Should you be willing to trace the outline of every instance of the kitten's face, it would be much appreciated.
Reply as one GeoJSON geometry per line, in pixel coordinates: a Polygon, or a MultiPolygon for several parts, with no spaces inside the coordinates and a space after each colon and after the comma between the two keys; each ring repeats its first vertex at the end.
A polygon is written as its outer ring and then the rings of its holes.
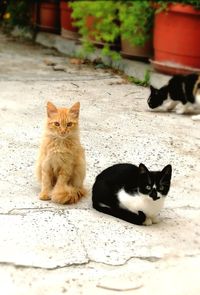
{"type": "Polygon", "coordinates": [[[78,121],[79,115],[80,103],[78,102],[68,109],[66,108],[58,108],[53,104],[49,101],[47,104],[47,117],[48,115],[47,122],[47,127],[48,131],[51,135],[56,136],[61,138],[65,138],[72,134],[78,130],[78,121]]]}
{"type": "Polygon", "coordinates": [[[139,192],[144,195],[146,195],[150,197],[154,200],[156,200],[162,197],[166,196],[170,188],[170,183],[171,179],[172,169],[171,165],[167,165],[162,171],[158,171],[154,172],[148,170],[144,164],[140,164],[139,167],[139,192]]]}
{"type": "Polygon", "coordinates": [[[157,108],[158,107],[162,105],[164,98],[165,100],[164,94],[162,90],[163,89],[157,89],[152,86],[150,86],[150,90],[151,92],[149,97],[147,101],[148,104],[151,109],[157,108]]]}

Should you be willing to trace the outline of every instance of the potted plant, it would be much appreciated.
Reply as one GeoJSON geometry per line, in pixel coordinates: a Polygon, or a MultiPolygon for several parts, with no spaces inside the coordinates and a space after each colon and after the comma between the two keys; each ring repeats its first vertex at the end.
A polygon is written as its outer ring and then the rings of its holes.
{"type": "Polygon", "coordinates": [[[35,11],[34,9],[35,14],[34,18],[36,27],[40,30],[43,31],[55,33],[59,33],[60,31],[60,15],[59,4],[59,0],[44,0],[40,1],[36,1],[35,4],[35,11]]]}
{"type": "Polygon", "coordinates": [[[75,1],[70,3],[70,6],[73,10],[72,16],[75,20],[74,24],[78,29],[81,36],[84,49],[86,52],[90,52],[94,50],[94,45],[98,45],[102,46],[102,52],[104,55],[111,56],[114,58],[118,56],[116,53],[110,50],[115,45],[118,38],[120,29],[118,23],[118,1],[75,1]]]}
{"type": "Polygon", "coordinates": [[[119,6],[120,31],[121,33],[121,43],[122,55],[129,57],[137,57],[140,59],[144,59],[151,57],[153,52],[152,35],[153,22],[154,8],[152,5],[151,1],[122,1],[119,6]]]}
{"type": "Polygon", "coordinates": [[[30,26],[30,23],[31,7],[29,2],[24,0],[13,1],[15,0],[12,0],[8,1],[3,1],[2,5],[1,3],[3,14],[2,14],[4,22],[4,23],[8,30],[12,29],[16,26],[23,28],[24,27],[30,26]]]}
{"type": "Polygon", "coordinates": [[[73,39],[77,39],[79,38],[78,29],[73,25],[73,21],[74,21],[72,17],[72,9],[69,4],[69,1],[60,0],[60,8],[61,26],[61,35],[65,38],[73,39]]]}
{"type": "Polygon", "coordinates": [[[154,60],[151,62],[156,70],[169,74],[187,73],[196,71],[200,71],[200,43],[199,39],[200,17],[200,0],[184,0],[182,1],[171,2],[167,4],[163,1],[159,1],[158,13],[155,14],[154,37],[154,60]]]}
{"type": "MultiPolygon", "coordinates": [[[[5,15],[8,3],[6,2],[8,1],[1,1],[0,4],[0,22],[3,18],[6,19],[6,15],[5,15]]],[[[8,18],[8,15],[7,16],[8,18]]]]}

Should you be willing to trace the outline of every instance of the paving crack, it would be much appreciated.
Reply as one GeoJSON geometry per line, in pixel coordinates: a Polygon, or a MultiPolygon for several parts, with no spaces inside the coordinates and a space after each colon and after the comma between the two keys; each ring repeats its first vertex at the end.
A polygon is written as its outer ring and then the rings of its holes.
{"type": "MultiPolygon", "coordinates": [[[[60,266],[50,267],[46,267],[29,265],[25,265],[12,262],[10,262],[0,261],[0,265],[3,266],[12,266],[16,268],[33,269],[38,269],[47,270],[51,271],[70,267],[75,267],[88,266],[93,263],[95,263],[99,265],[104,265],[107,267],[109,266],[113,268],[113,267],[117,267],[126,265],[127,263],[133,259],[144,260],[150,262],[155,262],[166,259],[163,257],[159,257],[151,256],[143,257],[137,256],[133,256],[129,258],[123,263],[119,264],[116,265],[116,264],[101,262],[89,259],[87,261],[80,263],[81,262],[75,263],[68,263],[64,265],[60,266]]],[[[178,257],[181,258],[191,258],[200,256],[200,253],[194,255],[192,254],[188,254],[178,257]]]]}
{"type": "Polygon", "coordinates": [[[173,210],[180,209],[196,210],[200,210],[200,207],[196,207],[189,205],[182,205],[184,206],[174,207],[172,208],[173,210]]]}
{"type": "Polygon", "coordinates": [[[40,211],[46,212],[50,212],[54,213],[63,214],[71,210],[81,210],[87,211],[91,209],[87,208],[70,208],[68,207],[64,208],[46,207],[27,207],[29,208],[23,207],[25,208],[14,208],[10,210],[9,211],[4,213],[5,212],[0,213],[0,215],[26,215],[32,211],[31,213],[36,212],[42,212],[40,211]],[[24,213],[18,213],[18,211],[24,211],[24,213]]]}
{"type": "Polygon", "coordinates": [[[143,285],[139,285],[135,287],[129,288],[119,288],[109,287],[101,285],[96,285],[97,288],[99,288],[111,291],[125,292],[129,291],[133,291],[139,289],[143,287],[143,285]]]}

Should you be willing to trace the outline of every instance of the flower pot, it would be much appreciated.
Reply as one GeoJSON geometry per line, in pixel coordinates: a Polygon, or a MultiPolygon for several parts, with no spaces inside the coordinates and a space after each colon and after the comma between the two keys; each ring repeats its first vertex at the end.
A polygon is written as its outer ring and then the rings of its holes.
{"type": "Polygon", "coordinates": [[[152,57],[153,52],[153,48],[152,39],[148,40],[143,46],[140,46],[132,45],[129,41],[122,38],[121,41],[121,55],[128,58],[132,58],[134,59],[147,61],[150,57],[152,57]]]}
{"type": "Polygon", "coordinates": [[[61,35],[65,38],[74,39],[78,39],[79,37],[78,30],[77,28],[73,26],[73,20],[71,15],[72,13],[72,9],[71,9],[66,1],[61,1],[60,3],[60,7],[61,25],[61,35]]]}
{"type": "Polygon", "coordinates": [[[60,31],[60,16],[59,3],[55,2],[42,2],[38,4],[37,22],[37,26],[41,31],[45,31],[55,33],[59,33],[60,31]]]}
{"type": "Polygon", "coordinates": [[[152,62],[155,68],[160,71],[170,74],[179,73],[183,73],[195,71],[200,68],[200,43],[199,39],[200,17],[200,10],[196,10],[190,5],[174,4],[170,4],[167,11],[165,11],[155,14],[154,37],[154,61],[152,62]]]}

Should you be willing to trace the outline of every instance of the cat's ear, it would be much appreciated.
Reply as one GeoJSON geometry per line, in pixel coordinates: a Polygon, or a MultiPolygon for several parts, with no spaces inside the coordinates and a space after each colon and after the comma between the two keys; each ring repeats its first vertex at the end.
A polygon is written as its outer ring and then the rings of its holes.
{"type": "Polygon", "coordinates": [[[50,118],[58,112],[56,111],[58,111],[56,107],[53,103],[49,102],[47,102],[47,114],[49,118],[50,118]]]}
{"type": "Polygon", "coordinates": [[[172,171],[172,167],[169,163],[169,165],[165,166],[162,171],[161,173],[162,175],[162,180],[164,178],[168,178],[169,181],[171,179],[172,171]]]}
{"type": "Polygon", "coordinates": [[[139,173],[141,174],[148,173],[149,172],[147,168],[144,164],[140,163],[139,168],[139,173]]]}
{"type": "Polygon", "coordinates": [[[78,102],[74,104],[70,109],[70,115],[71,113],[74,118],[78,118],[80,109],[80,102],[78,102]]]}
{"type": "Polygon", "coordinates": [[[151,84],[150,86],[150,90],[152,93],[155,89],[151,84]]]}

